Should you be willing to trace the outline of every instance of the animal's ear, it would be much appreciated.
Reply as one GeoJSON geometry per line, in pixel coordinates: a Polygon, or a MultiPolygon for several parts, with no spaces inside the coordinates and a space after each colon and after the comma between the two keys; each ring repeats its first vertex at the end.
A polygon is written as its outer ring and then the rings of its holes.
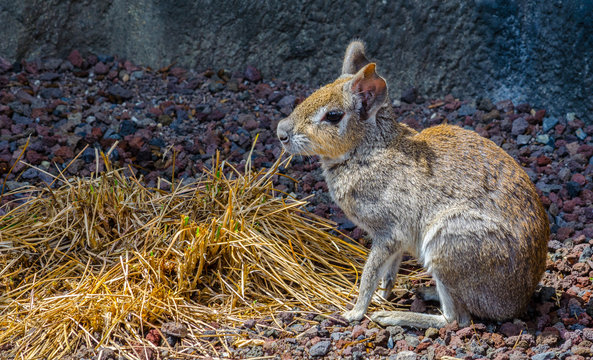
{"type": "Polygon", "coordinates": [[[370,63],[357,72],[349,84],[353,96],[359,99],[361,104],[360,115],[361,119],[365,120],[374,115],[374,114],[384,102],[387,96],[387,86],[385,80],[375,72],[375,63],[370,63]]]}
{"type": "Polygon", "coordinates": [[[370,62],[365,55],[365,48],[364,44],[360,41],[354,41],[349,44],[346,50],[343,63],[342,70],[342,75],[349,74],[354,75],[362,68],[370,62]]]}

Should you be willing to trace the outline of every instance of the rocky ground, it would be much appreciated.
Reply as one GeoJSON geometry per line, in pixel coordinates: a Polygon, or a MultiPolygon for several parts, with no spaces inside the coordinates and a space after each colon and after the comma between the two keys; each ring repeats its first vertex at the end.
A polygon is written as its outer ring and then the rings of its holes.
{"type": "MultiPolygon", "coordinates": [[[[217,149],[222,157],[240,168],[245,164],[252,142],[258,137],[252,159],[255,168],[270,166],[281,153],[275,134],[276,123],[314,89],[308,87],[264,78],[254,66],[235,73],[224,69],[199,73],[176,67],[149,69],[106,55],[82,56],[75,50],[65,59],[50,59],[11,64],[0,58],[0,180],[6,180],[5,192],[30,184],[50,183],[52,175],[64,169],[67,175],[89,176],[95,169],[95,149],[106,151],[117,142],[110,156],[116,166],[126,166],[152,186],[167,186],[159,177],[191,180],[201,174],[203,167],[209,167],[217,149]],[[22,160],[38,169],[15,162],[28,139],[30,143],[22,160]]],[[[478,322],[464,329],[452,324],[442,329],[417,330],[398,327],[380,328],[367,320],[351,324],[314,314],[281,313],[275,318],[248,320],[240,330],[258,341],[240,348],[223,346],[224,337],[206,338],[222,356],[237,358],[270,356],[283,359],[320,357],[341,358],[439,359],[446,356],[468,359],[584,360],[593,356],[593,263],[591,259],[593,240],[593,125],[587,125],[570,113],[560,117],[549,116],[544,109],[534,109],[528,104],[514,104],[509,100],[493,103],[487,99],[460,101],[452,96],[430,100],[411,89],[392,103],[401,121],[419,130],[445,121],[474,130],[501,146],[521,164],[536,185],[551,220],[552,228],[546,274],[525,317],[504,323],[478,322]]],[[[340,229],[361,242],[366,242],[363,233],[353,225],[329,199],[316,159],[297,157],[285,173],[300,180],[298,184],[279,178],[278,187],[302,197],[313,194],[309,210],[337,221],[340,229]]],[[[432,306],[411,294],[403,301],[418,312],[432,306]]]]}

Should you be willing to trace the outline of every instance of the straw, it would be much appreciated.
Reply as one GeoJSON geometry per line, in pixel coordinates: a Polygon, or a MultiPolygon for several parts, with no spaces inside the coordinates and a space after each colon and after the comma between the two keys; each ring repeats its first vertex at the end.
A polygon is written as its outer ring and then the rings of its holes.
{"type": "MultiPolygon", "coordinates": [[[[188,325],[189,334],[171,354],[191,358],[213,354],[216,350],[201,337],[213,321],[229,327],[239,326],[243,319],[266,316],[282,311],[312,311],[325,314],[344,310],[355,299],[358,280],[367,250],[350,239],[337,237],[334,224],[305,210],[306,203],[274,189],[273,182],[279,168],[287,166],[290,159],[279,160],[269,169],[255,171],[249,166],[243,174],[217,156],[214,167],[191,185],[176,180],[169,190],[147,188],[135,176],[124,176],[124,170],[112,168],[107,155],[102,154],[105,172],[97,172],[89,179],[56,177],[54,181],[63,183],[59,188],[42,187],[16,191],[6,195],[28,196],[22,204],[13,202],[2,205],[5,215],[0,216],[0,348],[13,357],[21,359],[62,358],[84,347],[96,351],[101,348],[115,349],[125,358],[138,358],[137,347],[157,348],[143,337],[151,329],[158,329],[164,322],[175,321],[188,325]]],[[[392,305],[381,305],[386,309],[392,309],[392,305]]]]}

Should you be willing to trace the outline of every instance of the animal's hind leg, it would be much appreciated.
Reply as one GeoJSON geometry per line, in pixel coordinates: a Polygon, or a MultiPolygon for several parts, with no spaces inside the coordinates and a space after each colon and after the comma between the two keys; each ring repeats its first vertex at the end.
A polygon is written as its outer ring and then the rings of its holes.
{"type": "Polygon", "coordinates": [[[417,295],[421,298],[426,301],[440,301],[438,293],[436,286],[425,286],[427,287],[422,287],[415,290],[417,295]]]}
{"type": "Polygon", "coordinates": [[[438,315],[434,314],[427,314],[404,311],[379,311],[372,314],[371,319],[379,324],[383,326],[407,326],[419,328],[425,328],[432,327],[439,328],[444,326],[449,322],[457,320],[461,326],[466,326],[470,321],[470,317],[466,310],[457,306],[444,285],[436,278],[438,296],[441,302],[441,308],[442,314],[438,315]]]}
{"type": "Polygon", "coordinates": [[[380,299],[386,300],[390,297],[392,288],[395,284],[398,272],[403,255],[402,251],[391,255],[382,267],[381,272],[379,285],[378,290],[378,294],[380,297],[380,299]]]}

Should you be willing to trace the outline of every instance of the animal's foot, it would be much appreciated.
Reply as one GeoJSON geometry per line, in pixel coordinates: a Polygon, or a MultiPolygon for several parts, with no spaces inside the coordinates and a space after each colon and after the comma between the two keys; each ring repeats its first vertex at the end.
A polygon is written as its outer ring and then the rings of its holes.
{"type": "Polygon", "coordinates": [[[374,322],[382,326],[392,326],[399,325],[397,322],[398,319],[394,317],[394,313],[391,311],[377,311],[370,315],[370,319],[374,322]]]}
{"type": "Polygon", "coordinates": [[[341,316],[349,322],[361,320],[363,317],[365,312],[364,311],[360,311],[356,309],[352,309],[352,310],[344,312],[341,316]]]}
{"type": "Polygon", "coordinates": [[[408,326],[423,329],[430,328],[428,327],[440,328],[446,325],[447,321],[443,315],[438,315],[398,311],[377,311],[370,316],[371,320],[382,326],[408,326]]]}

